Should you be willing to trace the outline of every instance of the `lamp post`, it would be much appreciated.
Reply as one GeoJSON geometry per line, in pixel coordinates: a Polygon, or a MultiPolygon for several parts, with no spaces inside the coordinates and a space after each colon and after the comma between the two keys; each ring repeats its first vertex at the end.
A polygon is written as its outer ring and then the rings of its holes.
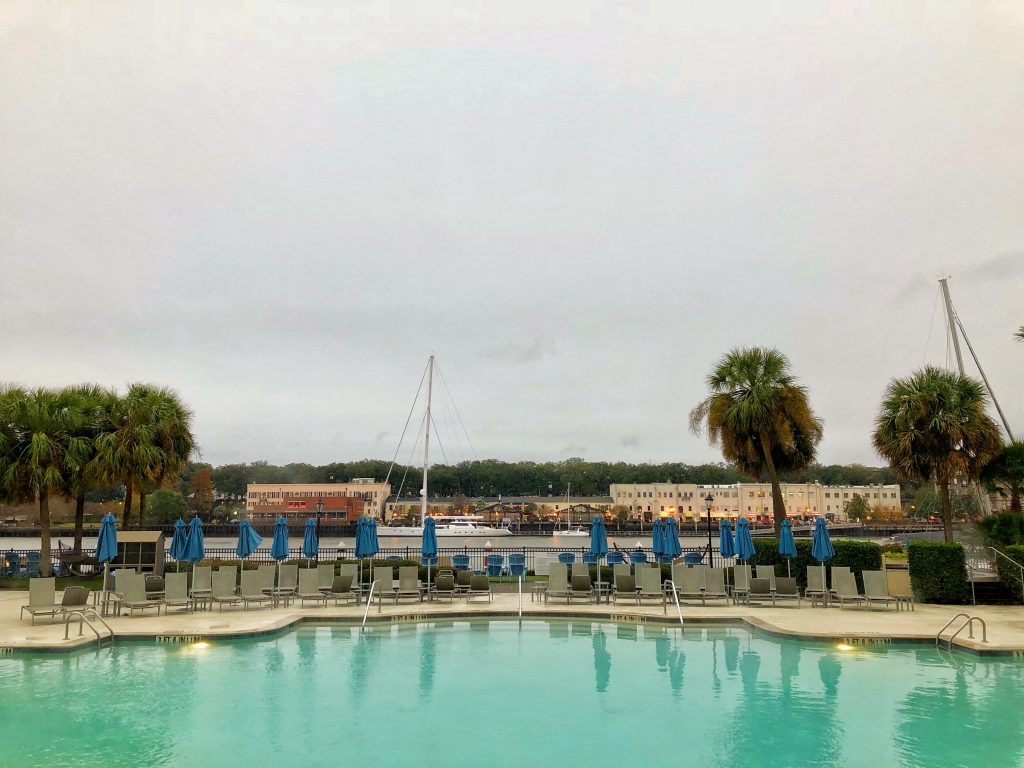
{"type": "Polygon", "coordinates": [[[709,492],[705,499],[705,503],[707,515],[708,550],[709,560],[709,566],[713,567],[712,542],[711,515],[711,511],[714,501],[713,495],[709,492]]]}
{"type": "Polygon", "coordinates": [[[316,505],[316,536],[317,546],[319,549],[320,535],[320,520],[323,508],[323,503],[322,499],[318,499],[316,505]]]}

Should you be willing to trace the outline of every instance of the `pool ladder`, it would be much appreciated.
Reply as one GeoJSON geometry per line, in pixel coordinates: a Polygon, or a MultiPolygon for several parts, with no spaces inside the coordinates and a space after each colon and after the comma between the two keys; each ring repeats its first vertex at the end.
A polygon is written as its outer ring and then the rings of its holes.
{"type": "Polygon", "coordinates": [[[367,595],[367,600],[361,625],[361,631],[365,629],[365,625],[367,620],[368,613],[372,602],[372,596],[374,588],[376,587],[377,581],[372,581],[370,589],[367,595]]]}
{"type": "Polygon", "coordinates": [[[77,617],[79,625],[78,637],[83,635],[83,624],[89,626],[96,636],[97,644],[97,648],[102,648],[104,638],[109,640],[112,645],[114,634],[112,629],[96,611],[91,609],[69,611],[65,616],[65,640],[69,640],[69,631],[71,622],[77,617]],[[104,637],[93,623],[92,619],[96,620],[107,630],[108,634],[104,637]],[[87,614],[91,614],[92,618],[87,614]]]}
{"type": "MultiPolygon", "coordinates": [[[[665,583],[671,591],[676,608],[681,628],[681,631],[685,629],[684,621],[678,597],[678,592],[675,584],[673,580],[669,579],[665,583]]],[[[667,604],[665,612],[667,613],[667,604]]]]}
{"type": "Polygon", "coordinates": [[[960,619],[966,619],[947,637],[947,650],[951,650],[953,641],[966,627],[970,639],[974,639],[974,633],[973,626],[976,621],[981,624],[982,634],[982,642],[987,643],[987,627],[984,620],[980,617],[961,612],[952,617],[939,631],[936,636],[936,646],[938,647],[941,641],[942,634],[960,619]]]}

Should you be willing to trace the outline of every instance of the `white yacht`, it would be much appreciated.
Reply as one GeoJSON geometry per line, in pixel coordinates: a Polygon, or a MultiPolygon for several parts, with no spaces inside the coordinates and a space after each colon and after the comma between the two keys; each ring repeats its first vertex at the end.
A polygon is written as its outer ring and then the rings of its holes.
{"type": "MultiPolygon", "coordinates": [[[[500,537],[512,535],[508,528],[497,528],[483,524],[483,518],[479,516],[434,516],[437,538],[453,537],[460,538],[472,538],[476,537],[485,538],[500,537]]],[[[378,525],[377,532],[379,538],[392,537],[411,537],[422,538],[423,532],[423,526],[382,526],[378,525]]]]}

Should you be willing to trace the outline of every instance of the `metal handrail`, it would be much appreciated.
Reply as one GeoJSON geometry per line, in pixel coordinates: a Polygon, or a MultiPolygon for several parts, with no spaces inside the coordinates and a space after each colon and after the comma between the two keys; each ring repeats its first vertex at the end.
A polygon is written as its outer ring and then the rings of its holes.
{"type": "Polygon", "coordinates": [[[378,581],[375,580],[371,582],[371,586],[367,596],[366,608],[364,610],[364,614],[361,625],[361,632],[365,627],[365,623],[366,623],[369,610],[372,601],[372,597],[373,591],[378,581]]]}
{"type": "Polygon", "coordinates": [[[967,620],[958,627],[956,631],[952,633],[948,639],[948,650],[951,650],[953,640],[964,628],[968,629],[970,639],[974,639],[973,628],[973,622],[977,621],[981,623],[983,635],[982,642],[987,643],[987,627],[984,620],[980,617],[976,616],[971,616],[963,611],[953,616],[939,631],[936,636],[936,647],[941,641],[941,634],[960,618],[964,618],[967,620]]]}
{"type": "Polygon", "coordinates": [[[678,597],[676,585],[673,580],[670,579],[666,581],[671,590],[679,619],[681,627],[681,629],[685,629],[684,621],[678,597]]]}
{"type": "Polygon", "coordinates": [[[522,615],[522,588],[523,576],[520,574],[518,578],[518,590],[519,612],[519,618],[521,621],[522,615]]]}
{"type": "Polygon", "coordinates": [[[92,616],[103,625],[109,633],[110,640],[114,634],[112,629],[95,610],[91,609],[80,610],[70,611],[65,614],[65,640],[69,640],[69,631],[70,623],[76,615],[79,620],[79,636],[83,635],[83,623],[89,626],[96,636],[98,647],[102,647],[102,637],[99,631],[85,614],[85,610],[87,610],[94,615],[92,616]]]}
{"type": "Polygon", "coordinates": [[[1024,565],[1014,560],[998,549],[990,546],[989,548],[998,555],[1009,561],[1009,562],[1018,567],[1020,573],[1019,577],[1022,585],[1022,593],[1024,593],[1024,565]]]}

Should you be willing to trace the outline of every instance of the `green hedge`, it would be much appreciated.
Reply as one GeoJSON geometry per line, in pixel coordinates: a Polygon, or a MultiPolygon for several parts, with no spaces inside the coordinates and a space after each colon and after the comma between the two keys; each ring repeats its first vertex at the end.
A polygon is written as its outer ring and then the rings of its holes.
{"type": "MultiPolygon", "coordinates": [[[[832,544],[835,551],[835,557],[825,563],[826,567],[849,567],[856,577],[859,590],[863,591],[862,570],[882,570],[882,547],[874,542],[850,540],[833,540],[832,544]]],[[[775,565],[777,574],[781,575],[786,573],[786,560],[778,552],[778,539],[754,538],[755,556],[749,561],[753,565],[775,565]]],[[[806,573],[808,567],[820,568],[820,564],[811,556],[812,544],[811,540],[795,540],[797,556],[790,561],[791,572],[801,588],[806,587],[806,573]]]]}
{"type": "Polygon", "coordinates": [[[1024,516],[1007,512],[980,518],[975,525],[982,531],[989,542],[997,546],[1007,546],[1024,544],[1024,516]]]}
{"type": "MultiPolygon", "coordinates": [[[[1018,601],[1024,601],[1024,584],[1022,584],[1020,568],[1003,557],[996,556],[997,571],[1000,579],[1013,593],[1018,601]]],[[[1024,564],[1024,544],[1004,547],[1001,551],[1018,563],[1024,564]]]]}
{"type": "Polygon", "coordinates": [[[908,559],[910,576],[915,595],[923,602],[960,605],[969,603],[971,594],[967,571],[964,547],[956,542],[916,542],[910,542],[908,549],[908,559]]]}

